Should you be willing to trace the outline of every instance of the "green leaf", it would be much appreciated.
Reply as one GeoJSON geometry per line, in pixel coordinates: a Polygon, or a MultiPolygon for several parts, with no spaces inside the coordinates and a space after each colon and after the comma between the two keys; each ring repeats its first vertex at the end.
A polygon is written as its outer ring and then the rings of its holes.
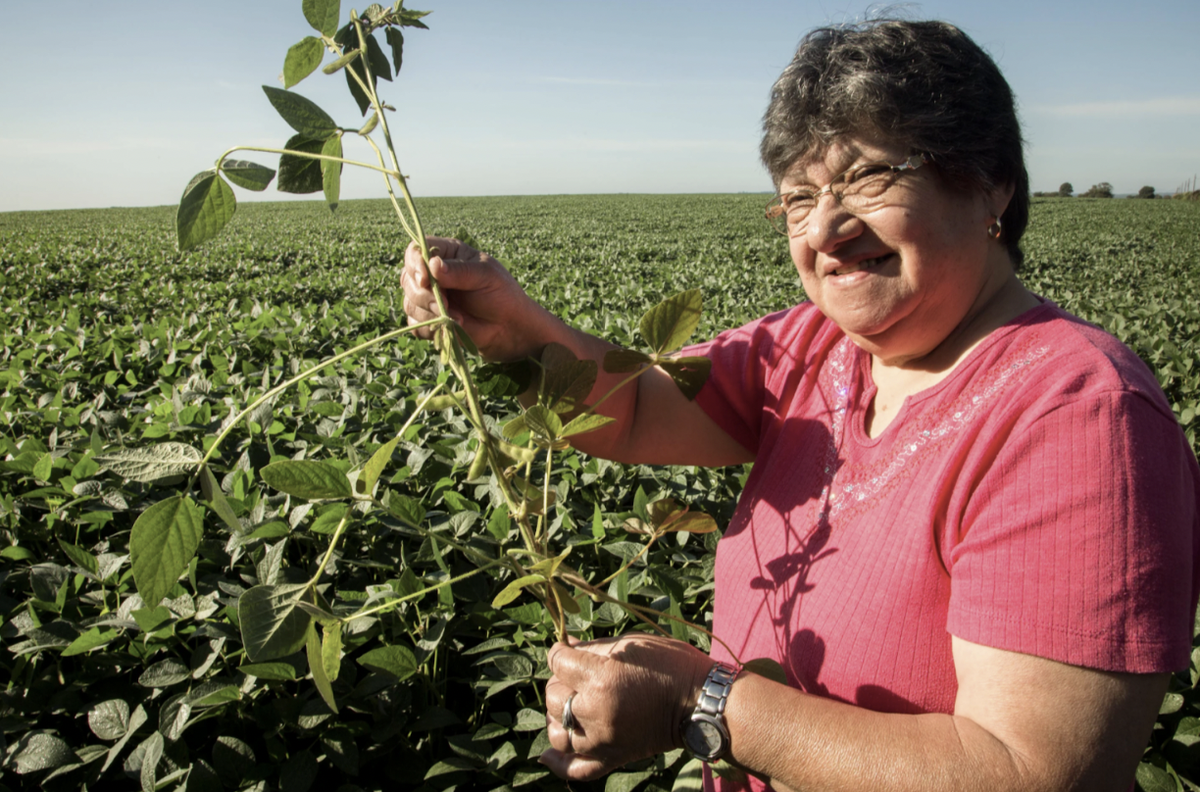
{"type": "Polygon", "coordinates": [[[130,719],[130,711],[128,703],[119,698],[104,701],[94,705],[88,713],[88,721],[89,727],[96,736],[104,740],[116,740],[127,732],[130,719]]]}
{"type": "Polygon", "coordinates": [[[383,79],[388,81],[392,81],[392,76],[390,66],[387,58],[374,35],[368,33],[366,37],[368,60],[369,67],[374,77],[383,79]]]}
{"type": "MultiPolygon", "coordinates": [[[[321,160],[324,195],[331,211],[336,209],[339,201],[340,191],[340,179],[343,163],[329,160],[321,160]]],[[[321,153],[327,156],[342,158],[342,143],[340,135],[334,134],[325,141],[321,153]]]]}
{"type": "Polygon", "coordinates": [[[345,474],[336,467],[326,462],[308,460],[274,462],[261,469],[260,474],[268,485],[278,490],[297,497],[308,499],[347,498],[352,496],[350,484],[345,474]]]}
{"type": "Polygon", "coordinates": [[[174,618],[170,610],[166,606],[158,605],[153,607],[134,610],[131,614],[140,629],[146,633],[152,633],[160,629],[174,618]]]}
{"type": "Polygon", "coordinates": [[[99,566],[95,557],[89,552],[83,549],[59,539],[58,543],[71,562],[95,576],[99,574],[99,566]]]}
{"type": "Polygon", "coordinates": [[[357,480],[360,494],[366,494],[371,492],[383,471],[389,462],[396,447],[401,438],[397,436],[378,449],[363,468],[357,480]]]}
{"type": "Polygon", "coordinates": [[[577,434],[585,433],[597,430],[610,423],[612,423],[616,420],[608,416],[598,415],[593,413],[580,415],[573,419],[562,428],[560,437],[568,437],[577,434]]]}
{"type": "Polygon", "coordinates": [[[598,502],[594,504],[594,511],[592,523],[592,534],[594,539],[601,540],[605,538],[606,534],[604,527],[602,513],[598,502]]]}
{"type": "Polygon", "coordinates": [[[232,190],[214,169],[198,173],[186,187],[178,208],[176,218],[177,243],[180,251],[187,251],[218,235],[233,216],[236,206],[236,198],[232,190]]]}
{"type": "Polygon", "coordinates": [[[264,679],[279,681],[293,681],[297,679],[296,667],[288,663],[278,662],[246,663],[237,669],[248,675],[264,679]]]}
{"type": "Polygon", "coordinates": [[[200,479],[202,495],[210,506],[230,530],[236,535],[241,535],[244,530],[209,467],[205,465],[202,469],[200,479]]]}
{"type": "Polygon", "coordinates": [[[144,687],[155,688],[166,688],[188,679],[191,671],[181,663],[173,659],[169,658],[159,661],[148,668],[138,677],[138,684],[144,687]]]}
{"type": "Polygon", "coordinates": [[[540,441],[550,446],[559,439],[562,429],[562,423],[558,416],[548,408],[539,404],[527,409],[523,416],[528,427],[540,441]]]}
{"type": "Polygon", "coordinates": [[[287,53],[283,70],[284,84],[287,89],[298,83],[311,74],[321,63],[324,53],[324,46],[320,38],[308,36],[290,48],[287,53]]]}
{"type": "Polygon", "coordinates": [[[659,361],[658,365],[671,376],[676,385],[689,401],[693,401],[699,393],[707,379],[711,369],[711,360],[704,357],[693,356],[659,361]]]}
{"type": "Polygon", "coordinates": [[[638,351],[625,349],[610,350],[603,359],[603,369],[609,373],[631,373],[653,362],[652,358],[644,353],[638,351]]]}
{"type": "Polygon", "coordinates": [[[579,407],[591,391],[597,376],[597,366],[594,360],[580,360],[565,346],[552,342],[543,351],[541,357],[543,372],[539,394],[539,403],[546,405],[558,413],[568,412],[579,407]]]}
{"type": "Polygon", "coordinates": [[[703,761],[692,757],[680,770],[670,792],[702,792],[704,787],[703,776],[703,761]]]}
{"type": "Polygon", "coordinates": [[[332,37],[336,31],[340,15],[340,0],[303,0],[303,12],[306,19],[313,29],[326,36],[332,37]]]}
{"type": "Polygon", "coordinates": [[[338,129],[333,119],[310,100],[300,95],[284,90],[264,85],[262,87],[269,100],[283,119],[297,132],[309,138],[324,141],[338,129]]]}
{"type": "Polygon", "coordinates": [[[347,504],[341,503],[336,503],[329,506],[314,520],[310,528],[313,533],[322,534],[330,534],[334,532],[337,526],[346,514],[349,508],[347,504]]]}
{"type": "MultiPolygon", "coordinates": [[[[277,186],[278,191],[296,194],[309,194],[323,190],[323,175],[321,165],[322,160],[288,154],[283,154],[280,158],[277,186]]],[[[285,149],[312,154],[321,154],[324,144],[323,140],[314,140],[303,135],[295,135],[286,142],[285,149]]]]}
{"type": "Polygon", "coordinates": [[[0,551],[0,557],[14,561],[22,561],[34,559],[35,555],[31,551],[24,547],[15,545],[11,545],[0,551]]]}
{"type": "Polygon", "coordinates": [[[658,771],[653,765],[650,769],[634,772],[618,772],[610,774],[606,779],[605,792],[631,792],[658,771]]]}
{"type": "Polygon", "coordinates": [[[296,605],[308,588],[307,584],[256,585],[240,595],[237,609],[243,642],[247,656],[254,663],[269,661],[294,653],[304,645],[310,617],[296,605]]]}
{"type": "Polygon", "coordinates": [[[364,654],[358,658],[358,663],[366,668],[387,673],[395,677],[399,680],[404,680],[416,672],[418,665],[412,652],[404,646],[381,646],[364,654]]]}
{"type": "Polygon", "coordinates": [[[392,51],[392,61],[394,65],[394,72],[397,76],[401,69],[403,57],[403,49],[404,41],[403,36],[400,30],[389,26],[385,31],[385,38],[392,51]]]}
{"type": "Polygon", "coordinates": [[[407,27],[415,27],[423,29],[429,29],[420,19],[433,12],[407,9],[401,7],[399,11],[400,25],[407,27]]]}
{"type": "Polygon", "coordinates": [[[202,534],[202,523],[195,504],[189,497],[173,496],[156,503],[140,515],[132,529],[129,548],[133,575],[137,590],[146,606],[153,607],[159,604],[186,569],[197,550],[202,534]]]}
{"type": "Polygon", "coordinates": [[[6,766],[11,768],[18,774],[22,775],[61,766],[70,763],[76,763],[80,760],[63,739],[48,733],[39,731],[25,733],[10,750],[9,757],[6,762],[6,766]]]}
{"type": "Polygon", "coordinates": [[[340,671],[341,655],[343,643],[342,638],[343,626],[341,622],[337,622],[324,628],[321,646],[321,658],[326,676],[332,682],[337,680],[340,671]]]}
{"type": "Polygon", "coordinates": [[[519,578],[511,582],[500,592],[496,595],[491,604],[492,609],[499,609],[507,605],[513,601],[519,596],[523,589],[531,585],[545,582],[547,578],[539,574],[535,574],[519,578]]]}
{"type": "Polygon", "coordinates": [[[358,81],[367,82],[362,60],[360,59],[347,64],[344,71],[348,87],[352,95],[360,109],[361,115],[365,116],[367,110],[371,109],[371,102],[368,94],[363,90],[358,81]],[[354,75],[358,75],[358,80],[354,79],[354,75]]]}
{"type": "Polygon", "coordinates": [[[1177,786],[1174,780],[1168,772],[1148,762],[1143,762],[1138,765],[1136,773],[1137,783],[1144,792],[1176,792],[1177,786]]]}
{"type": "Polygon", "coordinates": [[[190,445],[176,442],[162,442],[149,447],[111,450],[96,457],[96,461],[114,473],[124,478],[146,483],[169,477],[191,473],[202,458],[202,454],[190,445]]]}
{"type": "Polygon", "coordinates": [[[82,634],[63,650],[60,656],[67,657],[85,653],[93,649],[106,644],[115,639],[119,633],[114,629],[103,630],[98,627],[93,627],[82,634]]]}
{"type": "Polygon", "coordinates": [[[654,307],[643,316],[640,326],[642,336],[655,353],[659,355],[675,351],[681,347],[693,333],[701,318],[702,298],[699,289],[692,289],[673,296],[654,307]]]}
{"type": "Polygon", "coordinates": [[[275,175],[275,171],[259,164],[244,160],[225,160],[221,166],[221,170],[230,181],[239,186],[254,191],[262,191],[267,188],[275,175]]]}
{"type": "Polygon", "coordinates": [[[709,533],[717,530],[716,521],[709,515],[699,512],[689,512],[677,518],[660,529],[663,533],[670,532],[682,532],[699,534],[709,533]]]}
{"type": "Polygon", "coordinates": [[[327,675],[322,657],[321,641],[317,634],[316,624],[309,623],[306,639],[306,647],[309,667],[314,683],[319,693],[326,704],[335,715],[338,711],[330,680],[327,675]]]}
{"type": "Polygon", "coordinates": [[[426,509],[420,500],[411,496],[398,494],[394,491],[389,491],[386,507],[391,515],[416,528],[420,527],[426,516],[426,509]]]}
{"type": "Polygon", "coordinates": [[[53,469],[53,455],[49,453],[44,453],[34,465],[32,473],[37,480],[45,482],[49,482],[53,469]]]}
{"type": "Polygon", "coordinates": [[[742,669],[779,683],[779,684],[787,685],[787,678],[786,671],[780,663],[770,658],[756,658],[744,664],[742,669]]]}

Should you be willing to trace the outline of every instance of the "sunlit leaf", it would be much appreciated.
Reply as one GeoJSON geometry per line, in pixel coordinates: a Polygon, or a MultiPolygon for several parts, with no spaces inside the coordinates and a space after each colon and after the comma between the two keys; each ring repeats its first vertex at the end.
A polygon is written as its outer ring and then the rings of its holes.
{"type": "Polygon", "coordinates": [[[141,514],[133,526],[130,541],[130,558],[136,588],[146,606],[158,605],[186,569],[199,545],[202,534],[202,522],[197,513],[197,508],[190,498],[172,496],[156,503],[141,514]]]}
{"type": "Polygon", "coordinates": [[[208,466],[206,464],[201,471],[200,481],[202,494],[206,501],[230,530],[236,535],[242,535],[243,529],[232,508],[208,466]]]}
{"type": "Polygon", "coordinates": [[[493,609],[500,609],[515,600],[526,587],[547,581],[544,575],[534,574],[519,578],[511,582],[494,597],[491,604],[493,609]]]}
{"type": "Polygon", "coordinates": [[[233,216],[236,206],[236,198],[232,190],[214,169],[198,174],[186,187],[176,214],[177,243],[181,251],[187,251],[217,236],[233,216]]]}
{"type": "Polygon", "coordinates": [[[616,422],[613,418],[606,416],[591,413],[578,416],[563,426],[560,437],[567,437],[597,430],[610,423],[616,422]]]}
{"type": "Polygon", "coordinates": [[[382,472],[390,461],[393,453],[401,438],[397,436],[377,449],[363,468],[357,480],[357,484],[360,494],[367,494],[372,491],[382,472]]]}
{"type": "Polygon", "coordinates": [[[285,88],[290,88],[308,76],[320,65],[324,54],[324,45],[319,38],[309,36],[292,46],[287,53],[283,70],[285,88]]]}
{"type": "Polygon", "coordinates": [[[717,523],[711,516],[702,513],[689,511],[660,529],[665,532],[683,532],[699,534],[709,533],[717,530],[717,523]]]}
{"type": "Polygon", "coordinates": [[[85,653],[93,649],[108,644],[120,635],[116,629],[102,629],[98,627],[93,627],[83,633],[62,651],[60,656],[67,657],[85,653]]]}
{"type": "Polygon", "coordinates": [[[337,29],[337,24],[340,18],[340,0],[303,0],[303,12],[306,19],[313,29],[326,36],[333,36],[337,29]]]}
{"type": "Polygon", "coordinates": [[[85,570],[95,577],[99,572],[99,566],[95,557],[89,552],[83,549],[59,539],[58,543],[60,547],[70,560],[79,567],[85,570]]]}
{"type": "Polygon", "coordinates": [[[317,633],[316,624],[310,623],[306,635],[306,648],[310,671],[315,685],[321,697],[333,713],[337,714],[338,710],[330,679],[326,673],[321,651],[321,641],[317,633]]]}
{"type": "Polygon", "coordinates": [[[22,775],[52,768],[71,763],[78,763],[78,758],[65,741],[54,735],[39,731],[22,734],[10,750],[6,763],[18,774],[22,775]]]}
{"type": "Polygon", "coordinates": [[[389,674],[395,677],[399,680],[403,680],[415,673],[418,667],[415,657],[410,650],[402,646],[391,645],[378,647],[367,652],[358,658],[358,663],[364,667],[389,674]]]}
{"type": "Polygon", "coordinates": [[[337,126],[333,119],[310,100],[296,93],[264,85],[262,89],[281,117],[297,132],[309,138],[323,141],[336,131],[337,126]]]}
{"type": "Polygon", "coordinates": [[[670,792],[702,792],[704,786],[703,761],[697,758],[692,758],[685,763],[678,773],[670,792]]]}
{"type": "Polygon", "coordinates": [[[202,454],[194,448],[184,443],[172,442],[163,442],[150,446],[135,448],[113,449],[95,457],[96,461],[114,473],[125,478],[142,482],[151,482],[164,478],[193,472],[202,458],[202,454]]]}
{"type": "Polygon", "coordinates": [[[293,496],[308,499],[349,498],[352,494],[349,481],[344,473],[336,467],[326,462],[307,460],[277,462],[266,466],[260,472],[263,479],[269,486],[293,496]]]}
{"type": "Polygon", "coordinates": [[[125,734],[129,725],[130,713],[129,705],[123,700],[118,698],[104,701],[94,705],[88,713],[88,721],[89,727],[96,736],[104,740],[116,740],[125,734]]]}
{"type": "Polygon", "coordinates": [[[262,191],[266,189],[275,176],[275,171],[264,166],[245,160],[232,160],[226,159],[221,166],[221,171],[231,181],[238,186],[255,191],[262,191]]]}
{"type": "Polygon", "coordinates": [[[243,642],[248,658],[255,663],[270,661],[296,652],[304,645],[310,617],[296,605],[308,588],[307,584],[256,585],[241,594],[237,608],[243,642]]]}
{"type": "Polygon", "coordinates": [[[679,349],[691,336],[701,319],[702,297],[699,289],[693,289],[672,296],[653,308],[644,315],[640,324],[641,333],[646,342],[657,355],[665,354],[679,349]]]}

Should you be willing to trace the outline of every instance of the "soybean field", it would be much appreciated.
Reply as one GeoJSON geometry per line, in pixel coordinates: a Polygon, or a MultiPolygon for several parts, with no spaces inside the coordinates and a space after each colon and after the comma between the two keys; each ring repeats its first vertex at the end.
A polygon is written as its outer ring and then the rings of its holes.
{"type": "MultiPolygon", "coordinates": [[[[169,491],[189,487],[185,475],[138,476],[106,462],[114,450],[170,443],[206,451],[231,418],[279,383],[404,322],[398,280],[405,241],[385,201],[347,201],[332,214],[323,202],[243,203],[223,235],[187,255],[176,252],[173,207],[0,214],[0,679],[0,789],[372,790],[563,789],[536,759],[547,746],[542,695],[554,625],[529,596],[501,597],[513,581],[479,566],[515,531],[494,484],[475,473],[473,431],[454,410],[417,410],[422,395],[445,383],[448,371],[433,345],[406,336],[340,361],[255,409],[210,460],[221,510],[193,507],[195,551],[158,604],[141,601],[130,556],[132,525],[169,491]],[[371,468],[389,508],[296,498],[269,485],[261,471],[281,460],[322,460],[347,474],[371,468]],[[243,596],[255,587],[300,585],[316,572],[313,600],[273,623],[297,636],[284,653],[245,644],[243,596]]],[[[638,346],[642,313],[672,293],[698,288],[704,301],[697,340],[805,299],[784,242],[761,218],[766,195],[627,196],[424,198],[419,205],[429,234],[467,237],[505,263],[534,298],[573,324],[624,346],[638,346]]],[[[1200,201],[1036,199],[1025,243],[1024,281],[1036,292],[1117,335],[1153,369],[1195,450],[1200,399],[1200,201]]],[[[710,624],[713,551],[749,469],[623,466],[567,450],[551,456],[555,484],[542,516],[549,534],[616,599],[663,611],[661,629],[706,648],[710,637],[680,620],[710,624]],[[669,496],[715,518],[718,532],[638,535],[649,505],[669,496]]],[[[1176,675],[1137,776],[1146,792],[1200,789],[1200,648],[1189,670],[1176,675]]],[[[670,790],[688,758],[676,750],[575,789],[670,790]]],[[[571,632],[600,637],[640,626],[628,610],[579,595],[569,610],[571,632]]],[[[492,421],[517,413],[503,375],[485,395],[492,421]]]]}

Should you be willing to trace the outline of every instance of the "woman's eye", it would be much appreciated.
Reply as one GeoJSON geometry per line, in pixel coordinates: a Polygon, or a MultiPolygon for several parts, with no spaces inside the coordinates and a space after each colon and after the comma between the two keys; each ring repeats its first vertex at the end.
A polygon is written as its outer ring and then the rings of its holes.
{"type": "Polygon", "coordinates": [[[845,183],[849,184],[885,174],[891,172],[892,168],[888,165],[883,163],[877,164],[869,164],[848,173],[844,178],[845,183]]]}
{"type": "Polygon", "coordinates": [[[811,204],[813,200],[813,192],[797,192],[785,196],[784,203],[787,208],[803,206],[811,204]]]}

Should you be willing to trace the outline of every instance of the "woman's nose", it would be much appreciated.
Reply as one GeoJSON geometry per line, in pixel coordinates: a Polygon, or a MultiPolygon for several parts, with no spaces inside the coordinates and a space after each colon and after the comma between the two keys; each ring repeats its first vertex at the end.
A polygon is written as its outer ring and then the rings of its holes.
{"type": "Polygon", "coordinates": [[[844,208],[836,195],[831,192],[818,196],[816,205],[810,213],[805,231],[808,246],[815,251],[830,252],[843,242],[858,235],[862,229],[862,221],[855,215],[844,208]]]}

